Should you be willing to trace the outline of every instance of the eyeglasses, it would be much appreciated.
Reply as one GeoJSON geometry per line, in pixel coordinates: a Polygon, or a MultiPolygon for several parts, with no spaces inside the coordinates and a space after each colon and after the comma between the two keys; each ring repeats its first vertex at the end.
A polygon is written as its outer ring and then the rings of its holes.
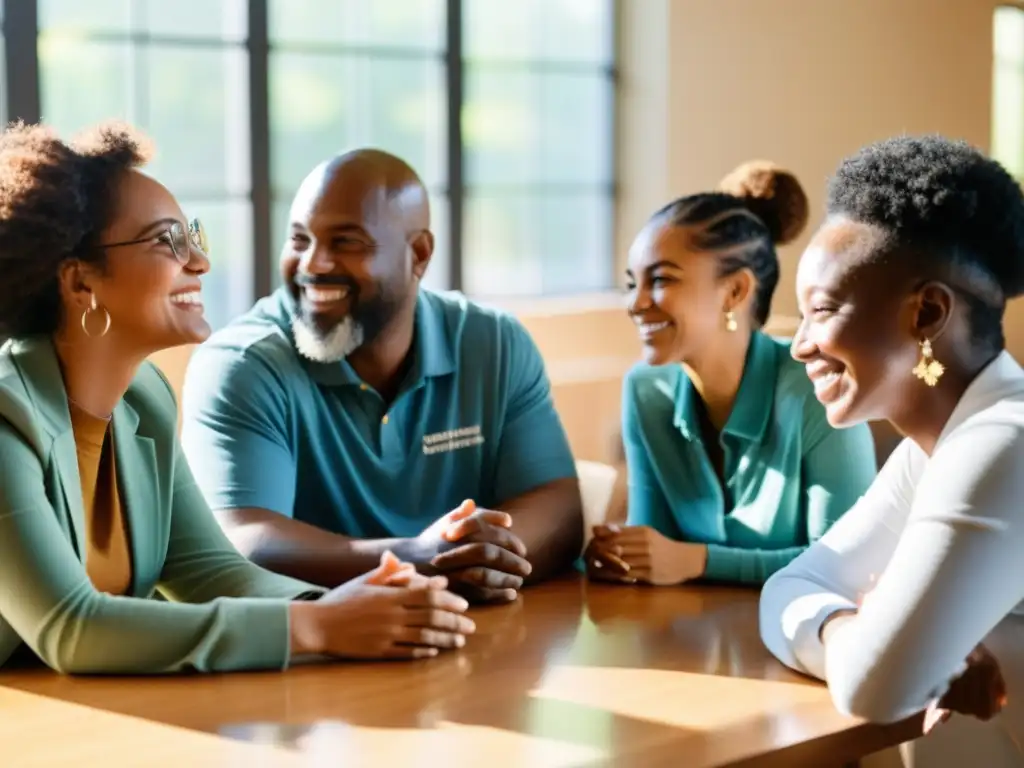
{"type": "Polygon", "coordinates": [[[209,255],[208,242],[205,231],[199,219],[194,218],[189,222],[187,231],[180,222],[175,221],[168,225],[167,229],[157,234],[134,240],[100,245],[104,248],[111,248],[131,245],[155,241],[161,241],[169,244],[178,262],[186,266],[191,258],[190,249],[195,249],[205,256],[209,255]]]}

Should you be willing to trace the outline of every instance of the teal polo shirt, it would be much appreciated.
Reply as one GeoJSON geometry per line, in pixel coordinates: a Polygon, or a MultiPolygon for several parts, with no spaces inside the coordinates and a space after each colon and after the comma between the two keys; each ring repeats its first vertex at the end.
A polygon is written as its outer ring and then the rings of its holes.
{"type": "Polygon", "coordinates": [[[623,434],[629,475],[628,524],[650,526],[671,539],[708,544],[706,578],[759,585],[825,533],[869,487],[877,471],[874,444],[866,424],[838,430],[830,426],[802,365],[791,358],[787,342],[754,333],[733,410],[719,436],[724,458],[724,492],[703,444],[698,414],[699,396],[682,366],[637,366],[627,375],[623,396],[623,434]]]}
{"type": "Polygon", "coordinates": [[[297,354],[291,330],[293,299],[281,288],[198,347],[188,366],[183,393],[183,446],[199,487],[214,510],[253,507],[273,511],[330,531],[358,538],[411,537],[468,498],[492,508],[552,481],[575,476],[575,463],[554,406],[540,353],[522,325],[510,315],[478,306],[459,295],[420,291],[416,305],[413,362],[396,398],[389,404],[361,380],[347,361],[329,364],[311,362],[297,354]]]}

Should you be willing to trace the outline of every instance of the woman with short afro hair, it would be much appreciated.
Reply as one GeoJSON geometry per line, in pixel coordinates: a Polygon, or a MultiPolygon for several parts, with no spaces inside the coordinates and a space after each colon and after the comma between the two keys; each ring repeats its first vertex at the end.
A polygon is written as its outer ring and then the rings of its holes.
{"type": "Polygon", "coordinates": [[[796,286],[802,321],[791,354],[803,363],[832,424],[841,428],[871,420],[887,420],[905,437],[864,496],[823,538],[766,583],[761,598],[761,635],[768,648],[788,666],[826,681],[839,710],[875,721],[891,722],[923,712],[926,733],[957,712],[968,715],[914,745],[916,766],[1021,765],[1020,723],[1012,727],[1014,686],[1024,679],[1021,632],[1014,619],[1004,622],[1024,597],[1024,371],[1004,348],[1003,320],[1007,300],[1024,292],[1024,198],[1016,181],[999,164],[963,142],[930,136],[895,138],[866,147],[842,163],[830,185],[827,217],[800,260],[796,286]],[[998,658],[982,644],[999,625],[1016,638],[998,658]]]}
{"type": "Polygon", "coordinates": [[[0,351],[0,666],[26,649],[56,670],[71,673],[148,673],[283,668],[295,657],[423,657],[463,644],[473,625],[462,615],[467,603],[446,590],[444,578],[427,579],[387,554],[378,569],[331,592],[261,569],[241,556],[222,533],[195,483],[178,444],[176,402],[165,377],[145,358],[163,348],[203,341],[210,333],[201,302],[201,279],[210,267],[201,224],[186,220],[176,200],[160,183],[138,170],[151,154],[145,138],[129,126],[107,123],[68,144],[43,125],[12,125],[0,134],[0,332],[8,341],[0,351]],[[149,599],[158,591],[166,601],[149,599]]]}

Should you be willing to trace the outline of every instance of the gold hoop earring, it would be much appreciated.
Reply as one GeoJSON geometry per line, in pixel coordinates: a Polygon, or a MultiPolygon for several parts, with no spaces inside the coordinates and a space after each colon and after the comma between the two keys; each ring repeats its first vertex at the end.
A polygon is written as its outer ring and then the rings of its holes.
{"type": "Polygon", "coordinates": [[[81,327],[86,336],[93,338],[104,337],[109,330],[111,325],[111,318],[108,311],[104,308],[99,306],[97,298],[95,293],[92,293],[90,307],[83,311],[81,318],[81,327]],[[88,319],[91,312],[102,311],[104,318],[103,323],[104,323],[102,331],[96,334],[90,332],[88,326],[88,319]]]}
{"type": "Polygon", "coordinates": [[[928,387],[935,387],[945,371],[945,367],[934,358],[930,339],[925,338],[920,342],[921,352],[921,358],[912,371],[915,376],[924,382],[928,387]]]}
{"type": "Polygon", "coordinates": [[[734,311],[728,310],[725,314],[725,327],[727,331],[732,332],[737,331],[738,327],[734,311]]]}

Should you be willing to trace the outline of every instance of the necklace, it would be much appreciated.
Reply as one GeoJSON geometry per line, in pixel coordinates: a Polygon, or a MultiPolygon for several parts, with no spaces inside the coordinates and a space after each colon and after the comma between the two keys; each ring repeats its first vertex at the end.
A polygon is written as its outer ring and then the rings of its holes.
{"type": "Polygon", "coordinates": [[[68,401],[77,408],[92,417],[104,421],[111,421],[112,415],[101,416],[91,411],[85,407],[68,395],[66,395],[68,401]]]}

